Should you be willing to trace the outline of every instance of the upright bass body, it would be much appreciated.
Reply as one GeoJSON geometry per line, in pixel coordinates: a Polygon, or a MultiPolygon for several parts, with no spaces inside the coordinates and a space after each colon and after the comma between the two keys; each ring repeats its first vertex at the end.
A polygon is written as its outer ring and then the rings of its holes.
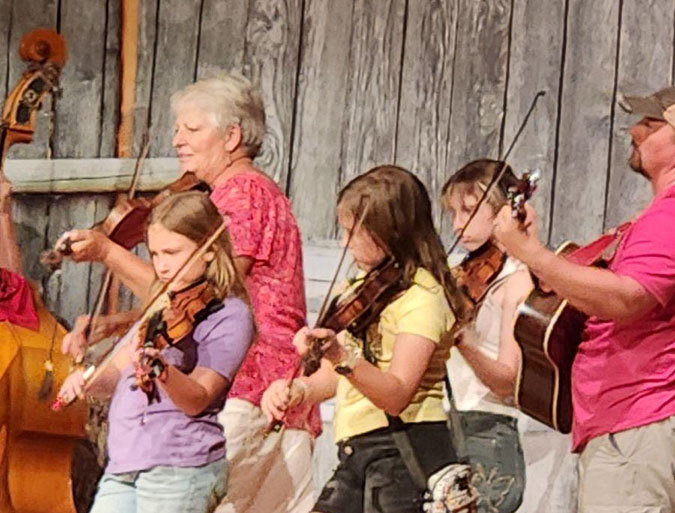
{"type": "MultiPolygon", "coordinates": [[[[46,309],[36,293],[32,299],[39,318],[39,327],[34,330],[6,321],[0,322],[0,513],[85,513],[91,501],[79,499],[90,496],[99,472],[90,452],[91,469],[79,455],[87,453],[83,441],[87,409],[83,404],[61,415],[51,411],[48,386],[42,390],[43,379],[48,376],[45,365],[50,360],[54,379],[62,382],[69,370],[69,360],[59,352],[65,330],[46,309]],[[86,477],[80,477],[80,470],[86,477]]],[[[37,112],[45,96],[55,89],[66,58],[66,46],[60,35],[50,29],[36,29],[22,36],[18,54],[30,64],[5,101],[0,126],[0,180],[6,181],[2,168],[9,149],[15,143],[32,142],[37,112]]],[[[17,244],[13,238],[0,233],[2,244],[17,244]]],[[[2,283],[1,292],[11,295],[2,283]]],[[[29,307],[24,304],[18,307],[21,311],[29,307]]]]}
{"type": "Polygon", "coordinates": [[[6,513],[82,513],[88,507],[98,474],[93,454],[88,451],[83,440],[87,413],[85,404],[77,404],[65,414],[51,411],[49,397],[40,400],[39,392],[45,373],[45,361],[51,357],[55,382],[63,382],[69,371],[70,363],[68,358],[60,354],[60,342],[66,331],[37,300],[40,326],[38,332],[6,322],[0,324],[0,512],[6,513]]]}

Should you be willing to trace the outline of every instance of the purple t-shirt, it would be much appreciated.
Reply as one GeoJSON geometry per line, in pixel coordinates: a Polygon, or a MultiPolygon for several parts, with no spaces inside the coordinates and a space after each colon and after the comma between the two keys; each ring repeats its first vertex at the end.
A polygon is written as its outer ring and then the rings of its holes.
{"type": "MultiPolygon", "coordinates": [[[[145,392],[130,387],[135,383],[133,366],[131,364],[123,373],[112,397],[109,414],[108,452],[110,458],[105,472],[112,474],[144,470],[160,465],[165,466],[188,467],[204,465],[225,456],[225,441],[221,424],[217,420],[217,414],[224,406],[225,394],[217,399],[199,415],[192,417],[180,410],[158,386],[159,399],[149,404],[145,392]]],[[[211,314],[196,327],[192,335],[175,347],[166,348],[162,353],[168,363],[172,364],[185,374],[189,374],[197,366],[212,369],[224,377],[231,383],[251,343],[254,333],[253,317],[247,305],[241,299],[230,297],[224,301],[223,308],[211,314]]]]}

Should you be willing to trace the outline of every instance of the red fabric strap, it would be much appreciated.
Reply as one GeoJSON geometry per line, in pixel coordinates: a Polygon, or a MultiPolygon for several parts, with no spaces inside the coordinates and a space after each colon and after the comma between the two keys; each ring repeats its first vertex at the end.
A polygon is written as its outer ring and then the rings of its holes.
{"type": "Polygon", "coordinates": [[[39,329],[39,319],[33,301],[31,290],[25,278],[19,274],[0,268],[0,321],[4,321],[36,331],[39,329]]]}
{"type": "Polygon", "coordinates": [[[607,260],[611,260],[618,244],[626,230],[631,226],[632,222],[627,222],[612,230],[590,243],[571,252],[566,258],[571,261],[580,265],[592,265],[601,259],[607,260]]]}

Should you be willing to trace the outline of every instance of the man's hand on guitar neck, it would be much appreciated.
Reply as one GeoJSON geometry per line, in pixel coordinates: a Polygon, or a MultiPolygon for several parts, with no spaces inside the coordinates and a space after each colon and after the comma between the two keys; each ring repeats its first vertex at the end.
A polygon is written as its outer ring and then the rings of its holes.
{"type": "Polygon", "coordinates": [[[524,209],[525,217],[523,221],[514,216],[511,207],[505,206],[500,210],[495,218],[494,225],[494,235],[503,246],[509,255],[525,263],[534,256],[545,249],[538,239],[537,220],[536,212],[530,204],[525,204],[524,209]]]}
{"type": "Polygon", "coordinates": [[[494,236],[505,249],[508,254],[524,263],[535,275],[560,296],[568,300],[571,305],[590,316],[596,316],[602,319],[626,322],[637,318],[657,306],[657,300],[632,278],[614,273],[606,269],[575,264],[549,250],[538,240],[536,230],[536,212],[528,203],[525,207],[527,215],[524,224],[513,218],[509,207],[503,207],[495,218],[494,236]]]}

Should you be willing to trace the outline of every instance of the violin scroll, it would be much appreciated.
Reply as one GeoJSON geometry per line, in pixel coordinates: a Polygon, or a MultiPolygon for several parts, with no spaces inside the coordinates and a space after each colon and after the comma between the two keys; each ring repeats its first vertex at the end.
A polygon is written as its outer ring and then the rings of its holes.
{"type": "Polygon", "coordinates": [[[537,168],[533,170],[525,172],[521,177],[518,184],[509,188],[508,193],[508,199],[510,203],[512,211],[512,216],[522,222],[525,220],[525,212],[524,208],[525,204],[533,195],[537,188],[538,182],[541,177],[541,170],[537,168]]]}

